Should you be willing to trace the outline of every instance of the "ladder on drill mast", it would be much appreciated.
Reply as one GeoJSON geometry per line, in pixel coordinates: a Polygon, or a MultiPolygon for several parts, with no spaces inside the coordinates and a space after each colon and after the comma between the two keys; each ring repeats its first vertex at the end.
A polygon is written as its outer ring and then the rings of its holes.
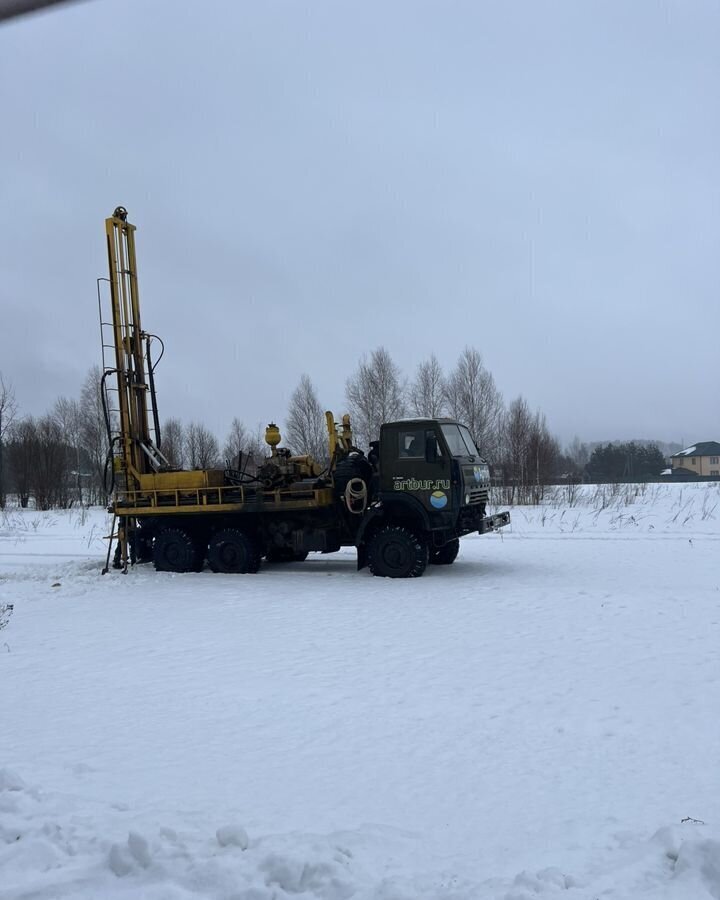
{"type": "Polygon", "coordinates": [[[97,278],[97,292],[101,345],[101,377],[99,386],[101,403],[106,422],[108,439],[113,455],[121,455],[120,442],[121,435],[120,423],[119,393],[116,380],[111,377],[117,375],[114,358],[108,358],[111,351],[114,357],[115,350],[112,331],[108,333],[108,329],[113,329],[113,322],[108,320],[112,317],[111,301],[108,296],[103,297],[101,285],[110,283],[109,278],[97,278]]]}
{"type": "MultiPolygon", "coordinates": [[[[113,329],[111,300],[106,291],[104,297],[101,285],[110,283],[108,278],[97,278],[98,309],[101,343],[101,402],[109,424],[108,435],[115,456],[122,457],[121,411],[117,379],[110,376],[117,376],[118,371],[114,360],[115,348],[113,337],[113,329]]],[[[150,421],[149,426],[150,441],[145,450],[155,462],[154,468],[169,467],[169,463],[160,450],[160,436],[155,427],[155,421],[150,421]]],[[[146,371],[158,364],[149,359],[145,350],[143,357],[146,371]]]]}

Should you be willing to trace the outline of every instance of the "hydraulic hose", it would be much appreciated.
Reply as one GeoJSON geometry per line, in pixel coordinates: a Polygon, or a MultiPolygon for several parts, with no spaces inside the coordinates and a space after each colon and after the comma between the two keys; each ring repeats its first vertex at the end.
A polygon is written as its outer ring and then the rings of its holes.
{"type": "Polygon", "coordinates": [[[112,464],[113,452],[113,447],[118,438],[113,438],[111,422],[107,399],[107,390],[105,382],[108,375],[117,374],[117,370],[108,369],[102,374],[100,385],[101,402],[106,430],[108,445],[108,451],[105,462],[103,474],[103,487],[107,494],[111,494],[114,490],[115,484],[115,472],[112,464]],[[108,468],[110,468],[111,479],[108,486],[108,468]]]}
{"type": "Polygon", "coordinates": [[[107,494],[111,494],[114,492],[115,484],[115,468],[113,464],[114,455],[113,452],[113,445],[120,439],[116,437],[111,440],[105,462],[103,476],[103,488],[107,494]],[[108,469],[110,469],[110,482],[108,485],[108,469]]]}
{"type": "Polygon", "coordinates": [[[356,515],[362,515],[365,511],[367,507],[367,487],[364,481],[360,478],[351,478],[346,486],[344,494],[345,503],[349,512],[356,515]]]}
{"type": "Polygon", "coordinates": [[[108,444],[112,445],[113,442],[110,415],[108,407],[105,382],[108,375],[117,374],[117,369],[107,369],[102,375],[100,385],[101,401],[106,429],[107,434],[108,444]]]}
{"type": "Polygon", "coordinates": [[[147,333],[147,338],[151,338],[156,340],[160,343],[161,347],[161,352],[157,360],[151,366],[153,374],[163,357],[165,350],[165,346],[163,340],[158,336],[154,334],[147,333]]]}
{"type": "MultiPolygon", "coordinates": [[[[161,447],[161,436],[157,402],[154,378],[155,367],[152,363],[151,356],[150,347],[152,336],[148,335],[146,339],[146,357],[148,365],[148,383],[149,387],[155,444],[159,450],[161,447]]],[[[164,347],[158,360],[163,357],[164,347]]]]}

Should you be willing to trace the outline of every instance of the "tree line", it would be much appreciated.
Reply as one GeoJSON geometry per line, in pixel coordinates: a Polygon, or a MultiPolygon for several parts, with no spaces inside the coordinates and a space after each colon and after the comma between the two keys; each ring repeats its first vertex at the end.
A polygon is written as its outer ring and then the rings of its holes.
{"type": "MultiPolygon", "coordinates": [[[[658,474],[663,463],[659,449],[655,455],[640,449],[619,451],[625,462],[610,465],[610,452],[596,447],[592,454],[577,439],[563,452],[540,410],[533,410],[521,395],[506,403],[478,349],[467,346],[447,373],[434,355],[419,363],[410,377],[405,376],[386,348],[381,346],[362,358],[345,383],[345,398],[357,445],[366,449],[379,437],[381,423],[411,416],[436,418],[445,416],[466,423],[483,456],[491,462],[494,482],[505,485],[506,502],[539,502],[545,486],[562,477],[580,481],[583,477],[609,480],[658,474]]],[[[9,491],[24,505],[32,498],[39,508],[66,507],[75,503],[104,503],[108,442],[100,385],[101,370],[96,365],[88,372],[77,398],[58,398],[50,411],[40,417],[20,416],[13,388],[0,377],[0,507],[9,491]]],[[[269,452],[264,440],[264,424],[253,427],[235,417],[222,442],[201,422],[167,418],[161,425],[161,449],[171,465],[191,469],[241,466],[250,472],[269,452]]],[[[285,445],[297,454],[309,454],[327,463],[327,435],[323,408],[310,375],[303,374],[292,394],[282,430],[285,445]]]]}
{"type": "Polygon", "coordinates": [[[106,498],[103,483],[108,444],[99,386],[100,370],[96,367],[89,372],[77,398],[58,397],[50,411],[40,416],[20,416],[14,390],[0,375],[0,508],[5,507],[7,492],[15,493],[21,506],[26,507],[32,497],[37,508],[44,509],[69,507],[75,503],[104,503],[106,498]]]}
{"type": "Polygon", "coordinates": [[[640,444],[633,441],[599,446],[594,449],[585,468],[589,480],[596,482],[645,481],[656,477],[665,466],[665,458],[656,443],[640,444]]]}

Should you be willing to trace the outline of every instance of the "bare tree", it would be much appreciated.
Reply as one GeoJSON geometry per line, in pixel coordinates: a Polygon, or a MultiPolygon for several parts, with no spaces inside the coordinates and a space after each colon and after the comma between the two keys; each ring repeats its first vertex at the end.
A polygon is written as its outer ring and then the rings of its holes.
{"type": "Polygon", "coordinates": [[[161,448],[162,452],[172,466],[182,468],[184,464],[184,455],[185,439],[184,428],[180,420],[176,418],[168,418],[164,423],[161,431],[162,439],[162,444],[161,448]]]}
{"type": "Polygon", "coordinates": [[[538,503],[542,500],[546,486],[554,482],[562,458],[559,443],[549,432],[544,415],[539,411],[533,414],[525,400],[520,396],[511,403],[503,419],[502,438],[502,458],[506,474],[507,502],[538,503]]]}
{"type": "Polygon", "coordinates": [[[528,468],[529,474],[528,483],[532,485],[532,501],[538,504],[543,497],[545,486],[552,483],[556,474],[555,470],[560,453],[560,448],[558,442],[549,432],[544,415],[538,410],[532,420],[528,443],[528,468]]]}
{"type": "Polygon", "coordinates": [[[444,379],[443,372],[437,359],[433,353],[429,359],[419,364],[415,376],[408,390],[410,407],[413,413],[418,416],[436,418],[443,415],[445,404],[444,379]]]}
{"type": "Polygon", "coordinates": [[[105,414],[103,409],[101,389],[101,368],[96,365],[89,370],[81,389],[80,400],[80,430],[82,447],[87,456],[92,474],[91,485],[91,502],[105,502],[104,473],[109,451],[109,446],[105,414]]]}
{"type": "Polygon", "coordinates": [[[515,502],[516,496],[516,490],[520,495],[528,483],[529,471],[529,461],[528,456],[533,418],[528,405],[522,396],[518,396],[510,405],[503,419],[502,436],[503,451],[501,455],[504,463],[506,474],[511,490],[510,502],[515,502]]]}
{"type": "Polygon", "coordinates": [[[235,417],[232,422],[229,432],[223,447],[223,458],[233,466],[237,466],[239,461],[243,471],[250,474],[255,474],[259,465],[261,465],[268,452],[268,447],[264,440],[264,428],[258,424],[254,432],[250,431],[239,418],[235,417]]]}
{"type": "Polygon", "coordinates": [[[566,457],[572,462],[579,472],[582,472],[590,459],[590,450],[587,444],[580,441],[579,437],[575,436],[573,440],[566,448],[565,453],[566,457]]]}
{"type": "Polygon", "coordinates": [[[72,477],[75,485],[75,492],[78,503],[82,504],[83,500],[81,461],[82,455],[81,414],[80,404],[77,400],[61,397],[56,400],[52,414],[59,427],[64,442],[72,449],[73,463],[72,477]]]}
{"type": "Polygon", "coordinates": [[[12,425],[17,412],[17,402],[12,384],[4,381],[1,371],[0,374],[0,508],[4,508],[6,499],[4,469],[3,448],[6,434],[12,425]]]}
{"type": "Polygon", "coordinates": [[[244,424],[238,417],[234,417],[231,423],[230,428],[223,446],[222,457],[230,467],[236,467],[240,458],[240,454],[247,455],[248,451],[248,446],[251,439],[250,433],[244,424]]]}
{"type": "Polygon", "coordinates": [[[190,469],[207,469],[216,467],[219,463],[219,446],[216,438],[202,423],[192,422],[187,427],[185,435],[185,455],[187,464],[190,469]]]}
{"type": "Polygon", "coordinates": [[[70,481],[69,476],[71,455],[69,446],[65,441],[61,426],[51,413],[37,419],[35,435],[34,463],[31,475],[32,491],[37,509],[47,510],[56,507],[67,508],[70,500],[70,481]]]}
{"type": "Polygon", "coordinates": [[[384,347],[380,347],[371,353],[370,359],[363,357],[356,371],[346,382],[346,397],[352,417],[353,427],[357,442],[367,447],[371,441],[379,438],[380,426],[384,422],[400,418],[405,414],[405,386],[400,370],[384,347]]]}
{"type": "Polygon", "coordinates": [[[265,440],[265,428],[259,423],[254,432],[250,434],[247,446],[246,453],[249,460],[247,471],[251,473],[256,472],[259,466],[263,464],[269,453],[269,448],[265,440]]]}
{"type": "Polygon", "coordinates": [[[15,421],[7,433],[7,469],[12,491],[16,493],[21,507],[27,508],[32,491],[32,478],[35,465],[35,455],[37,443],[36,423],[32,417],[27,417],[22,419],[15,421]]]}
{"type": "Polygon", "coordinates": [[[475,348],[466,347],[462,353],[455,368],[446,381],[445,386],[445,396],[447,407],[451,415],[468,427],[482,454],[491,459],[498,453],[500,440],[500,429],[504,407],[502,397],[495,384],[493,376],[484,366],[481,355],[475,348]]]}
{"type": "Polygon", "coordinates": [[[328,459],[328,444],[323,410],[317,398],[316,392],[309,375],[303,374],[298,385],[291,396],[286,427],[287,443],[296,454],[309,454],[319,461],[328,459]]]}

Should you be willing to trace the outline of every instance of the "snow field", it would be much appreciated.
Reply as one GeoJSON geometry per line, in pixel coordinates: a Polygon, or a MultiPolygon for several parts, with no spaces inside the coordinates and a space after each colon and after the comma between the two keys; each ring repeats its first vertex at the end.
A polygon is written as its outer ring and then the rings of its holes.
{"type": "Polygon", "coordinates": [[[0,897],[287,898],[490,898],[524,900],[544,894],[583,898],[720,898],[718,667],[720,600],[718,485],[649,486],[641,493],[586,488],[541,507],[514,509],[512,531],[463,540],[459,561],[411,581],[390,581],[355,572],[354,554],[313,555],[303,564],[265,566],[257,576],[165,575],[140,566],[128,575],[99,576],[104,514],[14,512],[0,519],[0,601],[16,604],[9,626],[0,635],[3,706],[0,743],[0,897]]]}
{"type": "Polygon", "coordinates": [[[137,815],[116,804],[104,808],[84,798],[46,794],[23,783],[15,773],[0,769],[0,808],[4,819],[0,834],[0,898],[111,897],[175,898],[224,897],[234,900],[278,900],[297,897],[337,900],[354,897],[372,897],[381,900],[409,900],[413,898],[502,898],[506,900],[529,900],[540,895],[572,898],[605,897],[701,898],[718,896],[720,841],[703,835],[700,824],[662,827],[646,841],[631,833],[618,831],[598,855],[583,881],[555,866],[521,871],[512,879],[492,878],[476,883],[460,877],[451,869],[416,873],[406,866],[421,857],[414,845],[418,837],[377,826],[325,835],[293,833],[249,839],[242,826],[225,825],[213,834],[195,825],[176,828],[156,825],[138,832],[137,815]]]}

